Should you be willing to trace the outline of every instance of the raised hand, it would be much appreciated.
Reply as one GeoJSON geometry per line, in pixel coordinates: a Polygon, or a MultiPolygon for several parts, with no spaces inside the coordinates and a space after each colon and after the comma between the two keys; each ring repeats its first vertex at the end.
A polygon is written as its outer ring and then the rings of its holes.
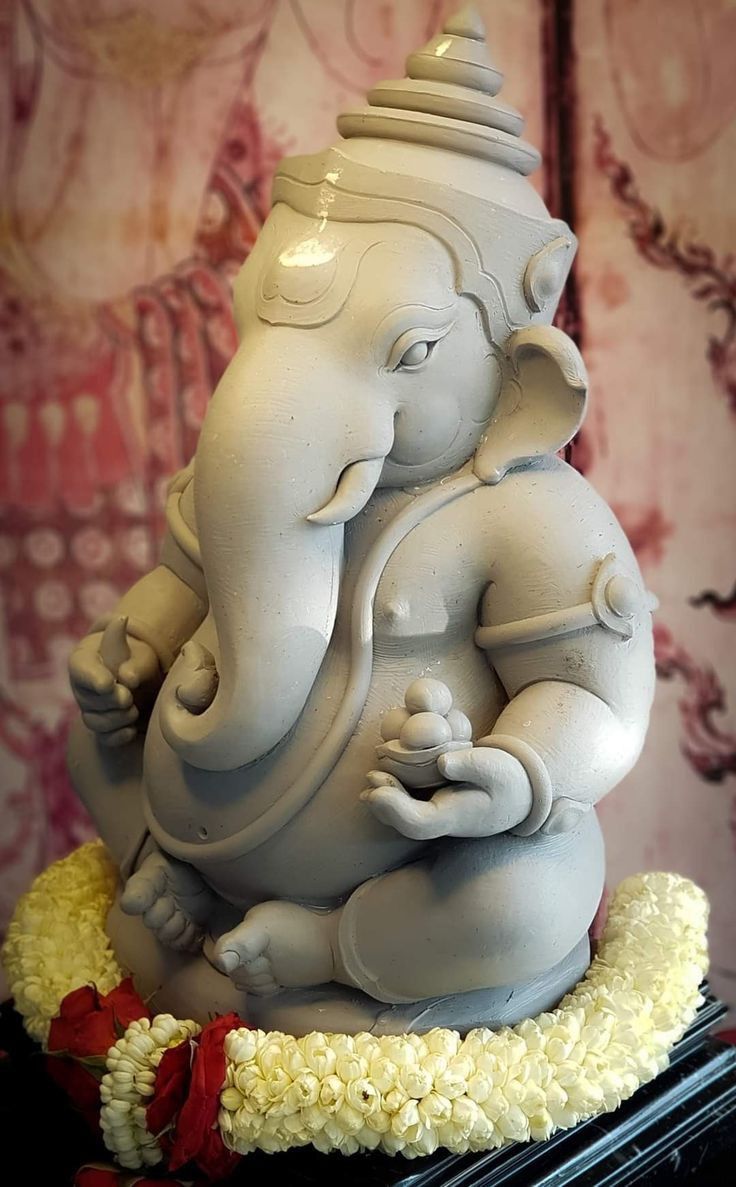
{"type": "Polygon", "coordinates": [[[137,732],[136,726],[140,713],[140,701],[150,700],[150,689],[162,676],[158,657],[149,644],[126,634],[126,618],[113,619],[103,632],[96,632],[85,637],[73,652],[69,662],[69,671],[72,690],[82,712],[82,719],[88,728],[99,735],[100,742],[107,747],[117,747],[132,741],[137,732]]]}

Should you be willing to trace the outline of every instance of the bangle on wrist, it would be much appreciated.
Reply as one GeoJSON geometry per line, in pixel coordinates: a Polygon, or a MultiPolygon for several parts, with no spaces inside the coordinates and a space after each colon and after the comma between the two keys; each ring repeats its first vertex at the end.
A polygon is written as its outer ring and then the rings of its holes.
{"type": "Polygon", "coordinates": [[[502,734],[491,734],[479,741],[478,746],[501,749],[519,761],[528,776],[532,792],[532,806],[527,818],[510,830],[514,835],[527,836],[538,831],[544,824],[551,810],[553,799],[553,787],[549,773],[542,759],[528,743],[512,735],[502,734]]]}

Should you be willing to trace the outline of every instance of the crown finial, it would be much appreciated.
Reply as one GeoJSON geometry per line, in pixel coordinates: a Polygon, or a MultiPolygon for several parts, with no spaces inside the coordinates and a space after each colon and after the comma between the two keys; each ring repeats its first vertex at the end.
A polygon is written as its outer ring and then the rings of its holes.
{"type": "MultiPolygon", "coordinates": [[[[454,32],[455,20],[450,20],[441,32],[421,49],[409,55],[406,65],[409,79],[433,80],[440,83],[455,84],[493,96],[499,91],[503,83],[503,75],[492,62],[485,38],[485,27],[478,16],[479,23],[471,24],[471,34],[464,31],[454,32]]],[[[463,10],[456,18],[458,29],[465,30],[470,22],[469,10],[463,10]]]]}
{"type": "Polygon", "coordinates": [[[368,107],[341,115],[338,119],[338,130],[344,138],[371,137],[446,149],[499,164],[523,175],[530,173],[540,162],[539,152],[520,138],[525,123],[519,113],[496,97],[503,84],[503,75],[493,62],[488,50],[482,18],[473,5],[468,5],[446,21],[443,30],[421,49],[409,55],[406,64],[407,78],[379,83],[368,93],[368,107]]]}
{"type": "Polygon", "coordinates": [[[473,40],[484,41],[486,36],[485,24],[480,13],[474,4],[468,4],[446,19],[443,29],[444,33],[473,40]]]}

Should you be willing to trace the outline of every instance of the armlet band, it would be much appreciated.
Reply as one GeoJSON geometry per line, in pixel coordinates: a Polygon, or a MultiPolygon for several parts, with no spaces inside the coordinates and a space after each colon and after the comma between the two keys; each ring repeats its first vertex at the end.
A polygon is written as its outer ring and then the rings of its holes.
{"type": "Polygon", "coordinates": [[[637,622],[643,613],[657,608],[657,599],[624,571],[612,552],[602,561],[594,579],[589,601],[566,609],[562,609],[516,621],[490,626],[480,626],[475,633],[475,641],[480,650],[491,651],[566,635],[598,625],[626,640],[633,636],[637,622]]]}

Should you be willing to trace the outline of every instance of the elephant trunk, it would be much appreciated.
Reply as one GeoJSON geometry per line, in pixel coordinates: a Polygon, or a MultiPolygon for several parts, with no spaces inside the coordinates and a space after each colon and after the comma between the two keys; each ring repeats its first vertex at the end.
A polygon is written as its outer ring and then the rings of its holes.
{"type": "Polygon", "coordinates": [[[351,464],[346,454],[346,433],[340,417],[316,416],[314,402],[264,365],[254,368],[250,353],[247,368],[237,355],[217,389],[205,419],[195,462],[195,513],[210,604],[208,616],[174,665],[161,695],[161,729],[166,740],[187,764],[209,770],[230,770],[253,762],[275,747],[294,725],[304,706],[326,652],[334,626],[340,581],[345,517],[355,513],[355,490],[360,489],[361,507],[373,491],[383,458],[351,464]],[[326,505],[335,511],[312,522],[307,517],[326,505]]]}

